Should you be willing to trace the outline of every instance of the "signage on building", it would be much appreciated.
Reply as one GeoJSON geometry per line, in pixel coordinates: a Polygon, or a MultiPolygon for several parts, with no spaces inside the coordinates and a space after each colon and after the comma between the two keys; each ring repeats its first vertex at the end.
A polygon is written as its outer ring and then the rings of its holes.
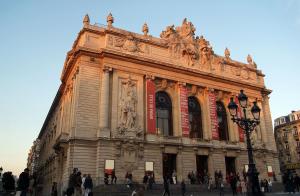
{"type": "Polygon", "coordinates": [[[300,169],[300,163],[289,163],[291,164],[286,164],[286,169],[300,169]]]}
{"type": "Polygon", "coordinates": [[[217,140],[219,140],[218,125],[217,121],[216,104],[216,97],[214,93],[213,92],[209,92],[208,97],[209,97],[210,115],[211,123],[212,135],[212,139],[217,140]]]}
{"type": "Polygon", "coordinates": [[[148,80],[146,81],[147,101],[147,132],[153,134],[157,133],[156,132],[156,119],[155,102],[155,85],[153,81],[152,80],[148,80]]]}
{"type": "Polygon", "coordinates": [[[187,88],[184,86],[180,85],[180,103],[181,115],[181,119],[182,135],[185,136],[189,136],[189,121],[188,114],[189,116],[188,109],[188,105],[187,92],[187,88]]]}
{"type": "MultiPolygon", "coordinates": [[[[244,133],[243,128],[242,130],[239,126],[238,128],[239,136],[239,140],[240,142],[244,142],[244,133]]],[[[241,116],[241,110],[239,106],[238,108],[237,112],[237,116],[241,117],[239,116],[241,116]]],[[[239,102],[237,96],[235,98],[235,102],[238,106],[239,102]]]]}

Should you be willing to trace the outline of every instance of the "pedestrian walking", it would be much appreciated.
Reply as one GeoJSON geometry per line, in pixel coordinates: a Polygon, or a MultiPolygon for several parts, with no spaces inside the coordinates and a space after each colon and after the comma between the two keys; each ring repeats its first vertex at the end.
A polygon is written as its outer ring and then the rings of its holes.
{"type": "Polygon", "coordinates": [[[113,168],[111,176],[111,184],[116,184],[117,181],[117,177],[115,173],[115,171],[113,168]]]}
{"type": "Polygon", "coordinates": [[[75,190],[76,178],[78,170],[79,169],[75,168],[74,167],[73,172],[71,175],[70,173],[68,187],[66,193],[67,191],[67,196],[72,196],[74,194],[75,190]]]}
{"type": "Polygon", "coordinates": [[[81,172],[79,172],[81,171],[77,172],[76,177],[75,186],[75,190],[74,195],[77,196],[82,196],[82,187],[81,189],[82,181],[81,172]]]}
{"type": "Polygon", "coordinates": [[[93,189],[93,182],[91,177],[90,174],[88,174],[85,180],[83,185],[84,187],[85,193],[84,191],[84,196],[89,196],[93,189]]]}
{"type": "Polygon", "coordinates": [[[7,172],[3,173],[2,178],[2,185],[4,190],[6,194],[11,194],[15,192],[15,180],[13,176],[12,177],[12,172],[8,171],[10,172],[7,172]]]}
{"type": "Polygon", "coordinates": [[[181,183],[181,190],[182,196],[185,196],[186,190],[186,185],[184,179],[183,179],[181,183]]]}
{"type": "Polygon", "coordinates": [[[169,181],[166,175],[164,178],[164,189],[163,196],[165,196],[167,194],[169,196],[170,196],[169,183],[169,181]]]}
{"type": "Polygon", "coordinates": [[[299,193],[300,182],[300,178],[296,173],[296,176],[294,178],[295,187],[299,193]]]}
{"type": "Polygon", "coordinates": [[[85,174],[83,174],[82,181],[81,190],[82,188],[82,195],[84,196],[85,191],[84,184],[85,180],[87,175],[85,174]]]}
{"type": "Polygon", "coordinates": [[[241,182],[242,195],[245,196],[246,196],[247,190],[247,182],[243,179],[241,182]]]}
{"type": "Polygon", "coordinates": [[[151,190],[154,183],[154,175],[155,174],[151,173],[148,181],[149,185],[148,189],[149,188],[151,190]]]}
{"type": "Polygon", "coordinates": [[[272,182],[270,178],[268,181],[268,191],[271,192],[272,192],[272,182]]]}
{"type": "Polygon", "coordinates": [[[177,182],[177,177],[176,170],[174,170],[172,174],[173,185],[174,184],[178,183],[177,182]]]}
{"type": "Polygon", "coordinates": [[[18,191],[21,191],[20,196],[26,196],[27,194],[28,189],[30,181],[29,174],[29,170],[30,169],[26,168],[25,167],[24,172],[22,172],[19,176],[18,183],[17,181],[18,187],[18,191]]]}
{"type": "Polygon", "coordinates": [[[220,196],[224,196],[224,186],[223,181],[220,181],[219,184],[219,194],[220,196]]]}
{"type": "Polygon", "coordinates": [[[51,196],[58,196],[57,186],[57,182],[53,182],[51,190],[51,196]]]}

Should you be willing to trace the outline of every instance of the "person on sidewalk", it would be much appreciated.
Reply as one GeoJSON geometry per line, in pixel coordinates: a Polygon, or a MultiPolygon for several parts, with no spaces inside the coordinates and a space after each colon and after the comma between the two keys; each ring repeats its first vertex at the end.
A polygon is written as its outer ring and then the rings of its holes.
{"type": "Polygon", "coordinates": [[[169,183],[169,181],[167,177],[165,175],[164,180],[164,191],[162,196],[165,196],[167,194],[169,196],[170,196],[169,183]]]}
{"type": "Polygon", "coordinates": [[[224,185],[223,180],[221,181],[219,181],[219,194],[220,196],[224,196],[224,185]]]}
{"type": "Polygon", "coordinates": [[[186,190],[186,185],[184,179],[183,179],[181,183],[181,190],[182,196],[185,196],[186,190]]]}
{"type": "Polygon", "coordinates": [[[19,175],[19,179],[17,185],[18,183],[18,190],[22,192],[21,193],[20,196],[26,196],[27,194],[28,189],[30,181],[29,174],[29,170],[30,169],[26,168],[24,170],[24,172],[23,172],[19,175]]]}
{"type": "Polygon", "coordinates": [[[269,177],[268,184],[268,192],[272,192],[272,182],[270,178],[269,177]]]}
{"type": "Polygon", "coordinates": [[[93,184],[92,179],[90,175],[91,174],[88,174],[83,185],[84,187],[85,193],[84,191],[84,196],[89,196],[92,191],[93,187],[93,184]]]}

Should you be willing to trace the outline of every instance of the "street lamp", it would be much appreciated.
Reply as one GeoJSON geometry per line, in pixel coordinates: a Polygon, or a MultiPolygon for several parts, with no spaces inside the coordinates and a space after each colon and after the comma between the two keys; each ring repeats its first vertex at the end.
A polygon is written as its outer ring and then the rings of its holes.
{"type": "Polygon", "coordinates": [[[253,105],[251,109],[251,112],[253,116],[253,119],[248,118],[247,115],[246,110],[248,103],[248,97],[244,94],[243,90],[241,90],[239,95],[238,96],[239,104],[242,109],[243,113],[243,116],[238,114],[237,109],[238,111],[238,105],[234,102],[233,98],[230,98],[230,103],[228,104],[228,108],[231,116],[232,116],[231,120],[239,126],[239,127],[245,131],[247,142],[248,157],[249,161],[248,172],[248,195],[262,195],[261,191],[260,190],[258,176],[259,174],[256,168],[254,161],[253,154],[253,150],[250,138],[250,134],[259,123],[260,115],[260,109],[257,105],[257,100],[253,102],[253,105]]]}

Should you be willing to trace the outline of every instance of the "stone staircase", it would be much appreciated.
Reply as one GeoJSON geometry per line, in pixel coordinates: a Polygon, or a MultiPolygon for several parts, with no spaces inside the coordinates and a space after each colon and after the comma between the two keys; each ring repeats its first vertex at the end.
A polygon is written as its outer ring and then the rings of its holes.
{"type": "MultiPolygon", "coordinates": [[[[96,187],[95,187],[93,191],[95,196],[130,196],[134,189],[138,189],[138,187],[142,187],[144,185],[142,184],[134,184],[134,185],[133,189],[128,188],[125,184],[119,184],[115,185],[100,185],[96,187]]],[[[216,190],[208,191],[206,186],[197,184],[193,185],[189,184],[186,184],[186,191],[187,189],[186,196],[194,195],[192,196],[208,196],[219,195],[219,190],[216,190]]],[[[147,189],[149,190],[144,191],[144,196],[160,196],[164,193],[163,192],[164,189],[162,184],[154,184],[151,190],[147,189]]],[[[181,189],[180,184],[175,184],[177,185],[170,185],[170,191],[172,196],[181,196],[181,189]]],[[[281,192],[283,191],[283,187],[281,183],[274,183],[273,186],[273,193],[276,192],[281,192]]],[[[224,189],[225,195],[232,195],[229,185],[226,185],[224,189]]],[[[265,195],[272,195],[272,193],[269,193],[265,195]]]]}
{"type": "MultiPolygon", "coordinates": [[[[120,184],[118,185],[101,185],[94,188],[94,195],[99,196],[131,196],[131,194],[134,189],[138,189],[138,187],[144,186],[141,184],[135,184],[133,189],[128,188],[126,185],[122,185],[120,184]]],[[[208,193],[204,195],[215,195],[219,192],[216,190],[214,190],[210,192],[207,190],[206,186],[197,184],[198,185],[193,185],[187,184],[186,187],[187,191],[186,195],[188,196],[192,195],[195,196],[199,195],[203,195],[203,193],[208,193]]],[[[164,189],[162,184],[154,184],[151,190],[147,189],[149,190],[144,191],[144,195],[147,196],[158,196],[162,195],[164,189]]],[[[178,185],[170,185],[170,191],[172,196],[181,196],[181,189],[180,184],[176,184],[178,185]]],[[[225,191],[229,193],[229,187],[226,187],[225,191]]]]}

